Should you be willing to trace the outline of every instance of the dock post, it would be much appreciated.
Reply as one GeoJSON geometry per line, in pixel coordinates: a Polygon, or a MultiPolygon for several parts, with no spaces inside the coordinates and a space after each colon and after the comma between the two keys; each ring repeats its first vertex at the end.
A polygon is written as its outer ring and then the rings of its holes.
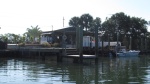
{"type": "Polygon", "coordinates": [[[79,50],[79,27],[77,27],[76,30],[76,48],[78,52],[79,50]]]}
{"type": "Polygon", "coordinates": [[[22,53],[22,56],[24,56],[24,49],[21,49],[22,53]]]}
{"type": "Polygon", "coordinates": [[[23,55],[23,50],[21,50],[22,52],[22,57],[23,55]]]}
{"type": "Polygon", "coordinates": [[[60,55],[60,51],[59,53],[56,53],[57,57],[57,62],[62,62],[62,55],[60,55]]]}
{"type": "Polygon", "coordinates": [[[41,57],[44,62],[46,57],[45,56],[45,55],[41,57]]]}
{"type": "Polygon", "coordinates": [[[29,52],[28,51],[29,54],[29,58],[30,56],[30,49],[29,52]]]}
{"type": "Polygon", "coordinates": [[[95,60],[95,64],[99,63],[98,62],[98,27],[95,27],[95,56],[96,56],[95,60]]]}
{"type": "Polygon", "coordinates": [[[80,63],[83,63],[83,28],[81,27],[79,27],[79,51],[80,59],[80,63]]]}
{"type": "Polygon", "coordinates": [[[102,42],[102,46],[101,53],[102,51],[102,56],[104,56],[104,45],[103,36],[101,38],[102,42]]]}
{"type": "Polygon", "coordinates": [[[39,58],[40,56],[40,51],[38,51],[39,53],[39,58]]]}
{"type": "Polygon", "coordinates": [[[96,64],[95,67],[95,84],[96,84],[100,83],[98,82],[99,80],[98,79],[99,75],[99,71],[98,64],[96,64]]]}

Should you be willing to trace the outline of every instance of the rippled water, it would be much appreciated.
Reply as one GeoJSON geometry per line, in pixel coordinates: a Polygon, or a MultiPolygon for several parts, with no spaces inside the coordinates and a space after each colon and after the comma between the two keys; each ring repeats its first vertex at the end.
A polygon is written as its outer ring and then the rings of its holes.
{"type": "Polygon", "coordinates": [[[0,58],[0,84],[150,84],[150,56],[142,56],[140,57],[112,58],[99,58],[99,62],[98,65],[94,65],[94,61],[90,60],[86,60],[85,59],[84,64],[75,64],[70,61],[67,59],[62,63],[57,63],[55,58],[48,58],[48,56],[44,62],[40,59],[19,58],[0,58]]]}

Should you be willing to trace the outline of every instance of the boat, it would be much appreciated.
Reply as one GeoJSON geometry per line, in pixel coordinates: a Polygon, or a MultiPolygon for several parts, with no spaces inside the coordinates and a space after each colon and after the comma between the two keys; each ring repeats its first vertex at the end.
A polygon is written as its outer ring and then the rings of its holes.
{"type": "Polygon", "coordinates": [[[138,50],[131,50],[127,51],[126,49],[120,49],[118,53],[117,51],[117,56],[119,57],[132,56],[139,56],[140,51],[138,50]]]}

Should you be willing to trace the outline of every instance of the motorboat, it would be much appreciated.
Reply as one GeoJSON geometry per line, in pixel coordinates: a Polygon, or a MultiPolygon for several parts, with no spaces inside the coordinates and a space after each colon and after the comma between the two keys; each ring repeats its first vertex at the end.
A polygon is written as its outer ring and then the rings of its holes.
{"type": "Polygon", "coordinates": [[[117,51],[117,55],[118,57],[131,56],[138,56],[140,52],[139,50],[131,50],[127,51],[126,49],[120,49],[118,53],[117,51]]]}

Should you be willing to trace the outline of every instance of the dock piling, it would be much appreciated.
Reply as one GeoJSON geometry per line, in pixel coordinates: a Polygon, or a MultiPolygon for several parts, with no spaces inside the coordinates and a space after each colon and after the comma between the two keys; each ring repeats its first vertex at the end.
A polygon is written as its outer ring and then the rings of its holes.
{"type": "Polygon", "coordinates": [[[79,27],[79,46],[80,44],[79,49],[80,61],[80,63],[83,63],[83,28],[81,27],[79,27]]]}
{"type": "Polygon", "coordinates": [[[62,62],[62,58],[63,58],[61,54],[60,53],[56,53],[57,57],[57,62],[62,62]]]}

